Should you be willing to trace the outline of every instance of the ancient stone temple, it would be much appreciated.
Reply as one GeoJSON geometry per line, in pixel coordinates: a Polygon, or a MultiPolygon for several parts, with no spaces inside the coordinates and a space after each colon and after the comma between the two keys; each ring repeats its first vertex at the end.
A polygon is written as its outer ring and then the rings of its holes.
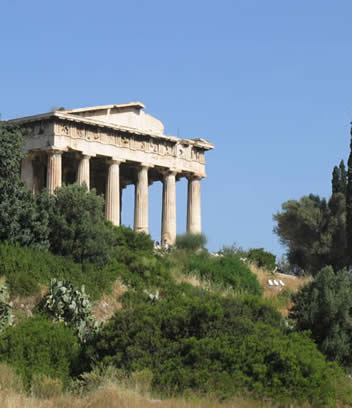
{"type": "Polygon", "coordinates": [[[200,182],[205,176],[205,152],[215,146],[202,138],[182,139],[164,134],[164,127],[161,121],[144,112],[145,106],[140,102],[126,104],[99,106],[69,110],[61,110],[17,119],[12,122],[27,126],[29,132],[26,138],[25,150],[26,154],[22,164],[22,178],[30,190],[34,193],[46,187],[50,193],[54,193],[55,189],[65,183],[86,183],[88,188],[95,188],[98,194],[105,194],[105,217],[116,225],[120,225],[122,189],[130,184],[135,184],[134,230],[148,232],[148,186],[157,180],[163,182],[161,243],[173,243],[176,236],[176,181],[183,177],[188,179],[187,233],[201,233],[201,205],[200,182]]]}

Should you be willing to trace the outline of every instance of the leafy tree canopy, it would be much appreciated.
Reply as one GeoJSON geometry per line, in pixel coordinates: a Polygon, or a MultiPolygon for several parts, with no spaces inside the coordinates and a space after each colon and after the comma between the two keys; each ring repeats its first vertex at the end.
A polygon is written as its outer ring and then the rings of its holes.
{"type": "Polygon", "coordinates": [[[352,350],[352,277],[350,273],[343,269],[335,274],[331,267],[324,267],[317,275],[314,280],[305,286],[293,296],[294,305],[290,312],[290,318],[294,320],[298,331],[310,330],[313,338],[318,345],[321,351],[331,360],[336,360],[346,365],[350,366],[352,362],[351,354],[352,350]]]}
{"type": "Polygon", "coordinates": [[[22,149],[23,143],[23,131],[19,128],[6,122],[0,122],[0,240],[6,240],[12,243],[17,243],[23,246],[46,248],[48,247],[48,232],[47,223],[48,221],[46,212],[41,211],[37,204],[37,200],[33,198],[22,182],[21,183],[20,172],[21,161],[23,157],[22,149]]]}
{"type": "Polygon", "coordinates": [[[55,254],[72,257],[73,260],[80,263],[88,262],[100,264],[105,264],[110,260],[111,254],[111,247],[114,239],[113,226],[104,219],[104,199],[96,194],[94,190],[88,192],[86,185],[72,184],[56,189],[54,196],[47,196],[45,205],[49,210],[49,227],[50,231],[49,238],[51,251],[55,254]]]}
{"type": "Polygon", "coordinates": [[[288,248],[288,259],[291,265],[295,266],[306,273],[316,274],[323,266],[331,264],[335,269],[343,267],[346,262],[344,258],[346,244],[345,227],[345,196],[341,193],[335,193],[328,202],[316,195],[303,196],[299,201],[293,200],[288,201],[282,204],[282,212],[279,212],[273,217],[277,224],[273,231],[279,236],[281,243],[288,248]]]}

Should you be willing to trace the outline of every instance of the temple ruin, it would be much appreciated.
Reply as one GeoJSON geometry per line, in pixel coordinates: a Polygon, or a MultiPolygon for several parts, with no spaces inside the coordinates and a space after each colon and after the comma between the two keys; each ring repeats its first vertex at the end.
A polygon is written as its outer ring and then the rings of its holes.
{"type": "Polygon", "coordinates": [[[98,194],[105,194],[105,217],[116,225],[120,225],[122,191],[127,185],[135,184],[134,230],[148,233],[148,186],[157,181],[163,182],[162,209],[162,226],[161,239],[162,243],[174,243],[176,235],[176,181],[185,176],[188,182],[187,233],[201,233],[201,201],[200,182],[205,176],[205,152],[214,148],[213,144],[201,138],[183,139],[173,136],[165,135],[163,123],[144,111],[145,106],[139,102],[123,104],[99,106],[68,110],[62,110],[16,119],[11,121],[26,126],[29,131],[25,138],[25,157],[22,163],[21,176],[28,188],[34,193],[46,188],[51,194],[64,183],[68,184],[76,182],[85,183],[89,189],[94,188],[98,194]]]}

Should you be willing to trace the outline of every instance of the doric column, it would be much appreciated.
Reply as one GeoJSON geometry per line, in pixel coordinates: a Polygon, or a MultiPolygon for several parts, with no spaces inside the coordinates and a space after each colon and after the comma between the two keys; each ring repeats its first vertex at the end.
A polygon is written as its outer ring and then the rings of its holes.
{"type": "Polygon", "coordinates": [[[196,234],[201,234],[201,197],[200,182],[201,178],[196,176],[190,176],[188,179],[188,190],[187,213],[187,233],[196,234]]]}
{"type": "Polygon", "coordinates": [[[77,175],[77,181],[80,185],[81,184],[85,183],[87,187],[88,191],[90,188],[90,156],[84,154],[80,160],[77,175]]]}
{"type": "Polygon", "coordinates": [[[120,171],[119,167],[121,162],[117,160],[111,160],[109,163],[108,175],[106,191],[105,204],[105,215],[106,219],[110,220],[114,225],[119,226],[120,224],[120,171]]]}
{"type": "Polygon", "coordinates": [[[53,194],[56,188],[61,187],[62,181],[62,155],[63,151],[55,150],[49,150],[48,153],[47,177],[47,189],[49,194],[53,194]]]}
{"type": "Polygon", "coordinates": [[[165,246],[165,244],[171,245],[175,243],[176,235],[176,173],[171,171],[164,173],[163,182],[163,192],[162,215],[162,230],[161,237],[162,245],[165,246]]]}
{"type": "Polygon", "coordinates": [[[137,177],[137,181],[135,187],[135,198],[134,221],[134,230],[137,232],[144,232],[148,235],[148,166],[142,165],[138,170],[137,177]]]}
{"type": "Polygon", "coordinates": [[[30,192],[34,194],[35,192],[34,171],[32,156],[28,154],[22,159],[21,168],[21,178],[24,183],[30,192]]]}

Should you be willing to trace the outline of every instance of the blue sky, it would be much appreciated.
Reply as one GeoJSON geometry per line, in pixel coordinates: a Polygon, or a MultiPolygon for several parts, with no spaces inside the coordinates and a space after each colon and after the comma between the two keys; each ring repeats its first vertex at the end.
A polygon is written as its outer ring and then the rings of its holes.
{"type": "MultiPolygon", "coordinates": [[[[352,1],[303,0],[289,1],[258,0],[178,1],[145,0],[113,1],[71,0],[51,1],[2,0],[0,6],[0,110],[3,119],[46,112],[54,105],[74,108],[94,105],[142,101],[147,107],[147,112],[163,120],[167,133],[186,138],[202,137],[214,143],[217,148],[207,154],[207,179],[202,181],[203,229],[208,238],[208,249],[215,250],[234,243],[245,248],[262,247],[279,255],[285,251],[272,231],[273,227],[272,215],[278,211],[284,201],[312,193],[329,196],[332,167],[349,154],[349,124],[352,118],[352,44],[351,27],[352,1]]],[[[159,239],[161,211],[161,183],[154,183],[150,189],[150,230],[154,239],[159,239]]],[[[177,184],[177,233],[185,232],[186,214],[186,181],[177,184]]],[[[133,217],[133,186],[124,190],[123,223],[132,225],[133,217]]]]}

